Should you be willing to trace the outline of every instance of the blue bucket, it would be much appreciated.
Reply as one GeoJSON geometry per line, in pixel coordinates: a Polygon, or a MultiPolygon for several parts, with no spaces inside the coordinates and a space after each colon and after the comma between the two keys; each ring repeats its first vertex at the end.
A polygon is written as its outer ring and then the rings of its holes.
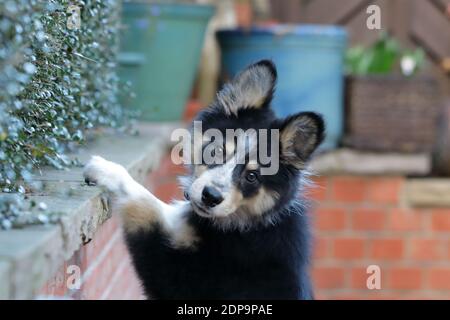
{"type": "Polygon", "coordinates": [[[322,114],[327,124],[327,137],[323,144],[321,149],[330,149],[336,147],[342,135],[343,129],[343,92],[344,54],[347,42],[347,34],[345,29],[332,26],[306,25],[278,25],[269,27],[259,27],[248,30],[221,30],[216,34],[222,51],[222,71],[225,78],[232,77],[248,65],[262,59],[271,59],[276,63],[278,72],[278,82],[273,104],[276,114],[281,117],[300,111],[314,111],[322,114]]]}
{"type": "Polygon", "coordinates": [[[208,23],[214,12],[214,7],[210,5],[182,4],[177,3],[141,2],[133,1],[124,3],[122,20],[123,30],[121,38],[121,52],[119,56],[120,66],[119,73],[122,80],[131,84],[131,91],[136,94],[136,99],[130,100],[125,97],[121,100],[123,104],[140,111],[142,120],[159,121],[180,121],[192,88],[201,55],[205,31],[208,23]]]}

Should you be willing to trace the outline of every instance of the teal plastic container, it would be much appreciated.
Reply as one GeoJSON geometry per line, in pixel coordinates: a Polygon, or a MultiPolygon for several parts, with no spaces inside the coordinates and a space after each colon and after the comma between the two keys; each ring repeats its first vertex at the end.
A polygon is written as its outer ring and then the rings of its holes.
{"type": "Polygon", "coordinates": [[[154,121],[173,121],[180,120],[191,91],[200,58],[206,27],[214,12],[214,6],[169,3],[125,2],[123,6],[122,22],[123,30],[121,37],[121,49],[119,57],[120,67],[118,72],[122,82],[130,83],[131,92],[135,94],[135,98],[129,100],[126,96],[121,97],[122,103],[127,107],[140,112],[140,119],[154,121]]]}
{"type": "Polygon", "coordinates": [[[276,25],[271,27],[257,28],[249,30],[224,30],[217,33],[218,40],[222,51],[222,71],[225,78],[231,77],[248,65],[262,59],[271,59],[276,63],[278,74],[278,81],[273,106],[278,116],[284,116],[301,111],[314,111],[320,113],[324,116],[327,126],[327,137],[322,145],[322,149],[330,149],[336,147],[342,135],[343,129],[343,94],[344,54],[347,43],[347,34],[345,29],[332,26],[306,25],[276,25]]]}

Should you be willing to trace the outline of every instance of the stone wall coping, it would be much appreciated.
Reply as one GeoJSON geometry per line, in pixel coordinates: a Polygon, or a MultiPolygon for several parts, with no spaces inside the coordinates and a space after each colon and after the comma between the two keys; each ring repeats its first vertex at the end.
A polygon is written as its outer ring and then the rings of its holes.
{"type": "Polygon", "coordinates": [[[418,178],[414,179],[407,179],[403,195],[405,200],[409,206],[421,208],[450,208],[450,178],[418,178]]]}
{"type": "Polygon", "coordinates": [[[379,153],[359,151],[344,148],[336,150],[317,154],[313,159],[310,165],[312,172],[321,175],[345,174],[352,175],[394,175],[417,176],[424,176],[429,174],[431,170],[431,160],[429,154],[411,154],[389,153],[379,153]]]}
{"type": "MultiPolygon", "coordinates": [[[[81,166],[66,170],[44,169],[41,174],[35,176],[35,180],[41,180],[44,186],[43,190],[36,194],[30,195],[30,200],[42,201],[46,203],[50,211],[63,213],[61,220],[56,224],[33,226],[5,231],[0,231],[0,299],[30,299],[35,297],[46,282],[54,275],[64,262],[72,256],[81,246],[92,238],[99,227],[110,215],[107,206],[107,201],[99,188],[86,186],[83,179],[81,166]]],[[[149,171],[157,167],[161,159],[166,153],[171,144],[170,139],[172,130],[184,126],[178,123],[167,123],[165,124],[138,124],[139,135],[133,136],[115,133],[103,135],[72,156],[78,158],[83,164],[93,155],[99,155],[125,166],[136,180],[143,182],[149,171]]]]}

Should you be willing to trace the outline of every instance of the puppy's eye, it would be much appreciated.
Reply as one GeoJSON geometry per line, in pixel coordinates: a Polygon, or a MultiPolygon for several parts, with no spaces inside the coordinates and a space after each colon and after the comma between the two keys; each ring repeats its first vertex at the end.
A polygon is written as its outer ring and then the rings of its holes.
{"type": "Polygon", "coordinates": [[[248,182],[252,183],[256,182],[257,178],[257,174],[254,172],[251,171],[247,173],[245,177],[248,182]]]}

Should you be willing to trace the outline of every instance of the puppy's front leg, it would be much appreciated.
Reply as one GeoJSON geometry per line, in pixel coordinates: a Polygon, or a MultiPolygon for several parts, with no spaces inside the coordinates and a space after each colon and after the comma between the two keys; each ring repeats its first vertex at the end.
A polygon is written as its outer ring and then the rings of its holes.
{"type": "Polygon", "coordinates": [[[191,206],[186,202],[182,202],[173,205],[169,205],[161,201],[131,177],[125,168],[118,164],[106,160],[98,156],[93,156],[84,169],[84,176],[87,183],[94,183],[110,192],[114,196],[113,206],[122,214],[125,232],[130,233],[145,231],[151,232],[151,229],[158,226],[165,232],[173,247],[192,247],[197,241],[194,231],[187,221],[186,215],[191,206]]]}

